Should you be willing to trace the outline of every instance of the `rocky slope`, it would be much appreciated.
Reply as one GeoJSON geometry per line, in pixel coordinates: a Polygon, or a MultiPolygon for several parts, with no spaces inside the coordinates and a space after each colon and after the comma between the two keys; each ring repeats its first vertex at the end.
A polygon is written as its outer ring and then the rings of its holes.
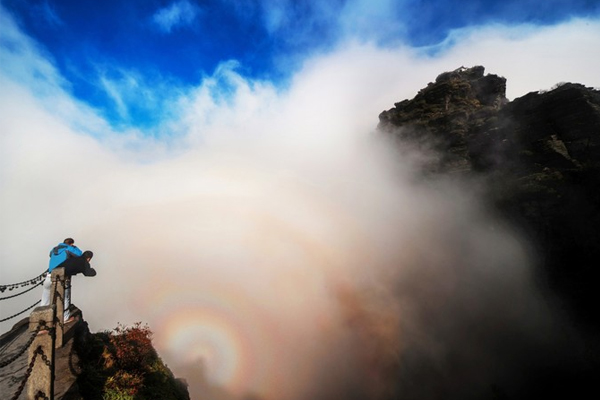
{"type": "MultiPolygon", "coordinates": [[[[55,352],[56,377],[54,383],[54,399],[61,400],[190,400],[186,381],[177,379],[155,350],[151,339],[152,333],[147,326],[142,326],[140,322],[132,327],[119,326],[115,330],[96,333],[90,333],[87,323],[82,319],[69,326],[67,342],[55,352]]],[[[0,398],[4,399],[13,398],[18,391],[28,366],[28,355],[26,351],[7,367],[0,370],[0,398]]],[[[25,318],[13,326],[11,330],[0,337],[0,345],[4,361],[18,354],[31,336],[29,329],[29,318],[25,318]]],[[[27,400],[27,387],[19,393],[18,400],[27,400]]]]}
{"type": "Polygon", "coordinates": [[[478,66],[444,73],[417,94],[414,99],[396,103],[395,107],[380,114],[379,129],[401,140],[426,147],[437,155],[422,167],[427,174],[449,173],[481,177],[487,181],[488,200],[496,210],[529,234],[539,253],[541,275],[552,289],[560,292],[564,305],[579,323],[594,330],[600,330],[600,321],[596,318],[595,293],[599,281],[600,240],[600,91],[578,84],[564,83],[546,92],[533,92],[509,102],[505,97],[506,79],[492,74],[484,75],[484,67],[478,66]]]}
{"type": "MultiPolygon", "coordinates": [[[[395,107],[380,114],[379,131],[395,139],[400,149],[419,148],[428,153],[419,166],[422,180],[444,177],[458,178],[461,182],[476,182],[486,204],[493,213],[511,224],[528,237],[535,253],[537,282],[548,303],[563,318],[558,330],[569,336],[560,349],[552,347],[538,353],[525,346],[518,351],[524,361],[517,362],[520,372],[507,365],[497,367],[507,369],[508,381],[520,382],[509,391],[498,385],[485,395],[473,395],[468,398],[577,398],[594,388],[600,368],[600,321],[597,317],[596,287],[600,281],[600,142],[600,91],[573,83],[560,84],[547,92],[533,92],[509,102],[505,96],[506,78],[485,73],[482,66],[443,73],[411,99],[396,103],[395,107]],[[560,352],[570,355],[568,363],[555,356],[560,352]]],[[[475,379],[465,375],[459,385],[462,392],[447,384],[437,384],[441,394],[430,396],[420,388],[402,398],[464,398],[464,387],[475,379]]],[[[418,360],[404,367],[418,371],[430,364],[422,379],[429,386],[451,371],[436,371],[435,362],[420,354],[418,360]]],[[[502,342],[506,351],[513,351],[520,343],[508,335],[502,342]]]]}

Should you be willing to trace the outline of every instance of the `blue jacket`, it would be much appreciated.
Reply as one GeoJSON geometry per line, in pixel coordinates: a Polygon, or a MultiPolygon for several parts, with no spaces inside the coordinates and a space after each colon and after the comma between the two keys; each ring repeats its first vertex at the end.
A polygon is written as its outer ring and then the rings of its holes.
{"type": "Polygon", "coordinates": [[[80,256],[82,255],[82,251],[74,245],[69,245],[62,243],[59,244],[50,251],[49,257],[50,255],[49,268],[49,272],[71,257],[80,256]]]}

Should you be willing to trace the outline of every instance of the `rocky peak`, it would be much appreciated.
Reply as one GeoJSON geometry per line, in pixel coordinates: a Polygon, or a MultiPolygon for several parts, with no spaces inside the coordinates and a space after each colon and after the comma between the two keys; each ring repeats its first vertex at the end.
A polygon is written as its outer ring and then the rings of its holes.
{"type": "Polygon", "coordinates": [[[600,147],[600,91],[574,83],[559,84],[549,91],[529,93],[508,103],[505,96],[506,79],[493,75],[484,75],[484,67],[476,66],[443,73],[413,98],[396,103],[394,108],[381,113],[379,128],[383,133],[398,139],[400,146],[410,142],[411,147],[420,147],[434,154],[423,167],[426,174],[453,173],[467,177],[477,175],[479,179],[488,182],[488,202],[500,213],[530,234],[539,252],[541,266],[551,287],[561,293],[583,323],[591,325],[600,332],[600,322],[594,317],[597,312],[594,303],[597,289],[589,283],[600,281],[597,265],[600,261],[600,147]]]}
{"type": "Polygon", "coordinates": [[[473,130],[481,125],[507,103],[506,94],[506,79],[492,74],[484,75],[485,67],[477,66],[471,68],[461,67],[453,71],[440,74],[434,82],[418,92],[414,99],[395,103],[395,107],[380,114],[379,128],[411,140],[432,145],[442,157],[438,165],[431,165],[431,169],[448,168],[459,170],[471,169],[467,161],[468,155],[468,142],[473,130]],[[404,128],[400,132],[399,127],[404,128]]]}
{"type": "MultiPolygon", "coordinates": [[[[505,95],[506,89],[506,79],[492,74],[484,75],[485,68],[482,66],[475,66],[471,68],[461,67],[453,71],[440,74],[436,79],[435,84],[429,84],[431,86],[448,84],[451,89],[454,83],[463,83],[463,87],[466,89],[465,96],[474,98],[483,106],[490,106],[498,108],[507,102],[505,95]]],[[[452,90],[445,94],[452,97],[452,90]]]]}

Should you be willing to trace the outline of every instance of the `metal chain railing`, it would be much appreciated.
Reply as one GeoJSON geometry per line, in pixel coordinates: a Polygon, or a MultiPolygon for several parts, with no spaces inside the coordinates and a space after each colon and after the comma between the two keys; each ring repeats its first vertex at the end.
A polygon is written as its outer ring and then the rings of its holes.
{"type": "MultiPolygon", "coordinates": [[[[61,330],[61,339],[64,326],[63,318],[58,318],[56,307],[53,307],[53,315],[49,321],[39,321],[38,325],[26,342],[23,346],[15,350],[13,354],[4,360],[0,360],[0,368],[4,368],[21,358],[31,347],[41,330],[49,330],[52,337],[52,343],[49,356],[45,355],[41,346],[31,352],[32,356],[24,376],[18,378],[12,377],[15,383],[20,381],[18,388],[11,400],[17,400],[27,384],[35,369],[36,362],[43,361],[50,371],[50,388],[37,391],[34,396],[35,400],[39,399],[48,400],[53,399],[54,375],[54,352],[57,330],[61,330]],[[51,323],[51,327],[47,327],[47,323],[51,323]],[[49,394],[45,393],[49,389],[49,394]]],[[[24,291],[0,298],[0,300],[5,300],[19,296],[28,292],[43,284],[46,277],[47,271],[30,280],[8,285],[0,285],[0,293],[28,286],[32,286],[24,291]]],[[[65,305],[70,287],[70,280],[58,277],[53,282],[53,289],[54,297],[51,301],[52,304],[57,304],[65,305]],[[63,290],[58,290],[59,284],[63,290]]],[[[0,319],[0,323],[22,314],[40,304],[40,300],[23,310],[8,317],[0,319]]]]}
{"type": "Polygon", "coordinates": [[[50,400],[47,395],[43,392],[42,391],[38,391],[35,396],[34,400],[42,399],[43,400],[50,400]]]}
{"type": "Polygon", "coordinates": [[[31,336],[25,345],[16,353],[11,357],[5,360],[0,362],[0,368],[3,368],[9,365],[16,360],[23,354],[26,352],[33,342],[35,338],[42,328],[45,327],[45,324],[40,324],[32,334],[31,336]]]}
{"type": "Polygon", "coordinates": [[[31,285],[36,284],[43,281],[45,277],[46,272],[48,272],[47,270],[42,273],[36,277],[25,281],[12,284],[0,285],[0,292],[2,293],[7,290],[11,291],[16,288],[23,287],[31,285]]]}
{"type": "Polygon", "coordinates": [[[37,305],[42,301],[40,300],[37,301],[37,302],[23,310],[11,316],[1,319],[0,318],[0,322],[4,322],[21,314],[29,310],[37,305]]]}
{"type": "Polygon", "coordinates": [[[24,388],[33,370],[34,364],[35,366],[36,359],[39,353],[39,350],[41,350],[41,345],[34,353],[26,371],[25,376],[22,380],[17,390],[11,399],[12,400],[17,400],[24,388]]]}
{"type": "MultiPolygon", "coordinates": [[[[49,367],[51,366],[51,362],[43,351],[41,346],[39,346],[34,352],[31,360],[26,371],[25,375],[16,391],[11,400],[17,400],[24,388],[28,380],[32,373],[36,360],[37,356],[40,355],[43,362],[49,367]]],[[[41,391],[38,391],[35,396],[36,400],[41,398],[42,399],[49,400],[46,394],[41,391]]]]}
{"type": "MultiPolygon", "coordinates": [[[[57,278],[54,282],[54,291],[55,297],[53,301],[54,304],[58,304],[57,299],[60,299],[63,305],[63,316],[65,310],[64,305],[65,307],[65,300],[67,296],[66,290],[67,288],[66,283],[66,279],[57,278]],[[60,281],[62,289],[62,297],[57,288],[57,286],[60,281]]],[[[58,313],[54,313],[54,323],[58,325],[62,329],[64,329],[64,319],[58,317],[58,313]]]]}
{"type": "MultiPolygon", "coordinates": [[[[56,299],[60,299],[63,303],[63,306],[66,296],[66,292],[67,288],[66,283],[66,278],[61,280],[59,276],[54,282],[54,290],[55,296],[54,303],[56,303],[56,299]],[[62,288],[62,292],[63,294],[61,297],[61,295],[57,289],[57,285],[59,281],[60,283],[62,288]]],[[[68,288],[70,289],[70,285],[68,288]]]]}
{"type": "Polygon", "coordinates": [[[27,290],[24,291],[10,296],[2,297],[1,296],[0,300],[4,300],[16,297],[28,292],[43,284],[43,280],[42,280],[27,290]]]}

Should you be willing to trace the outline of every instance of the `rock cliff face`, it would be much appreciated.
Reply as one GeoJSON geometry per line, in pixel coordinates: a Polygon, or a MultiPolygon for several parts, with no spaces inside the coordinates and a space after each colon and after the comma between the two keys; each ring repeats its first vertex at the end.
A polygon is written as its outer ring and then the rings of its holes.
{"type": "Polygon", "coordinates": [[[434,83],[430,83],[411,100],[404,100],[396,104],[394,108],[380,114],[380,128],[391,132],[415,143],[432,147],[437,151],[439,158],[428,167],[433,171],[440,171],[450,169],[454,171],[467,171],[472,169],[469,153],[471,139],[479,128],[493,117],[508,102],[505,96],[506,80],[495,75],[484,75],[484,68],[479,66],[468,69],[462,68],[439,75],[434,83]],[[398,130],[399,126],[407,129],[398,130]]]}
{"type": "Polygon", "coordinates": [[[565,307],[574,315],[577,322],[596,332],[600,332],[600,322],[596,317],[595,295],[600,276],[598,269],[600,262],[600,91],[578,84],[564,83],[546,92],[532,92],[509,103],[505,96],[506,79],[495,75],[485,75],[483,67],[477,66],[444,73],[417,94],[414,99],[396,103],[395,107],[380,114],[380,130],[405,142],[427,147],[436,154],[423,169],[426,174],[452,173],[462,176],[476,176],[488,183],[487,197],[492,207],[529,234],[539,253],[541,275],[548,285],[560,294],[565,307]]]}

